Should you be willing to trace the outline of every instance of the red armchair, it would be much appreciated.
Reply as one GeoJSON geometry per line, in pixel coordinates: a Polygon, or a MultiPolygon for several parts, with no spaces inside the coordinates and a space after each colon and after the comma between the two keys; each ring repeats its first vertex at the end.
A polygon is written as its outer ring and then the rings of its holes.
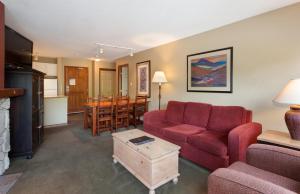
{"type": "Polygon", "coordinates": [[[246,162],[235,162],[227,168],[221,168],[209,175],[208,182],[208,194],[250,194],[291,194],[300,193],[300,152],[293,150],[270,145],[258,144],[252,144],[247,150],[247,158],[246,162]]]}
{"type": "Polygon", "coordinates": [[[220,167],[226,167],[230,164],[238,160],[245,160],[246,150],[249,145],[256,142],[256,138],[261,132],[261,124],[251,122],[252,118],[252,112],[241,107],[237,106],[213,106],[209,104],[201,103],[170,101],[166,110],[149,112],[144,115],[144,130],[149,133],[181,146],[180,155],[200,165],[209,169],[214,170],[220,167]]]}

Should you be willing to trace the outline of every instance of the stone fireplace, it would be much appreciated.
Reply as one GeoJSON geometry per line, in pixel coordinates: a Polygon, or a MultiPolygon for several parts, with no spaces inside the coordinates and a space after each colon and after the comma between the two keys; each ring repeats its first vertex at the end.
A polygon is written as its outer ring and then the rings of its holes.
{"type": "Polygon", "coordinates": [[[0,98],[0,175],[2,175],[9,166],[10,161],[9,160],[8,153],[10,150],[10,138],[9,121],[9,117],[10,99],[8,98],[0,98]]]}

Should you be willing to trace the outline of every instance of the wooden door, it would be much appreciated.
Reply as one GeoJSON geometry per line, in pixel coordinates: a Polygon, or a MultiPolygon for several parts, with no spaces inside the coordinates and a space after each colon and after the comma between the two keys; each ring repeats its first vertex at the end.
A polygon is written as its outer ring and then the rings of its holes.
{"type": "Polygon", "coordinates": [[[68,113],[81,112],[83,111],[83,106],[86,101],[88,97],[88,68],[84,67],[79,67],[65,66],[64,70],[65,74],[65,95],[68,96],[68,113]]]}
{"type": "Polygon", "coordinates": [[[100,68],[99,71],[99,95],[102,96],[106,96],[106,97],[110,96],[114,96],[115,90],[115,84],[116,80],[115,76],[116,72],[115,69],[108,69],[100,68]]]}
{"type": "Polygon", "coordinates": [[[128,64],[124,64],[126,65],[119,65],[118,68],[118,96],[128,96],[128,91],[129,81],[128,77],[129,78],[128,64]]]}

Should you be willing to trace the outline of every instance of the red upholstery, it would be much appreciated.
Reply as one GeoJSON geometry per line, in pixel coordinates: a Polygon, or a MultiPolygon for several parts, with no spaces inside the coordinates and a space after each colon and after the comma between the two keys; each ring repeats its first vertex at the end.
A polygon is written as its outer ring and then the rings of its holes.
{"type": "Polygon", "coordinates": [[[144,115],[144,122],[146,123],[150,123],[156,121],[160,121],[165,120],[161,118],[165,118],[166,111],[164,110],[155,110],[157,111],[146,112],[144,115]]]}
{"type": "Polygon", "coordinates": [[[177,125],[175,126],[162,129],[163,133],[163,134],[166,138],[181,142],[186,142],[188,137],[191,135],[195,134],[200,133],[206,130],[205,128],[195,126],[186,124],[180,124],[182,125],[177,125]]]}
{"type": "Polygon", "coordinates": [[[262,133],[262,128],[261,124],[250,122],[252,123],[247,123],[239,126],[231,130],[228,137],[229,154],[230,158],[230,164],[236,161],[245,161],[246,159],[246,154],[245,154],[249,145],[256,143],[257,139],[257,136],[262,133]]]}
{"type": "Polygon", "coordinates": [[[214,155],[196,148],[196,147],[190,144],[186,143],[182,145],[181,146],[180,155],[185,158],[201,166],[211,170],[214,170],[221,167],[226,167],[229,165],[229,161],[228,156],[222,157],[214,155]]]}
{"type": "Polygon", "coordinates": [[[149,128],[147,129],[152,128],[150,129],[156,132],[162,133],[163,135],[162,129],[165,128],[174,126],[177,125],[166,121],[162,121],[160,122],[154,122],[146,124],[146,127],[144,128],[149,128]]]}
{"type": "Polygon", "coordinates": [[[242,107],[236,106],[213,106],[212,108],[210,117],[207,129],[210,130],[222,132],[228,132],[239,125],[243,124],[246,122],[247,114],[246,110],[242,107]]]}
{"type": "Polygon", "coordinates": [[[232,164],[227,168],[220,168],[209,175],[208,180],[208,194],[263,194],[291,194],[300,193],[300,152],[295,150],[275,146],[260,144],[253,144],[247,148],[247,163],[241,162],[236,162],[232,164]]]}
{"type": "Polygon", "coordinates": [[[166,111],[153,111],[145,113],[144,118],[144,130],[149,133],[181,146],[180,153],[181,156],[211,170],[214,170],[221,167],[226,167],[230,164],[238,160],[245,160],[246,148],[251,144],[255,143],[258,135],[261,133],[262,126],[257,123],[252,123],[252,112],[244,109],[243,107],[233,106],[214,106],[202,103],[197,103],[170,101],[168,104],[166,111]]]}
{"type": "MultiPolygon", "coordinates": [[[[248,147],[246,156],[247,160],[246,159],[246,163],[257,168],[277,174],[297,181],[300,185],[300,151],[294,150],[287,148],[276,146],[261,144],[253,144],[248,147]]],[[[300,186],[299,191],[300,193],[300,186]]]]}
{"type": "Polygon", "coordinates": [[[212,107],[210,104],[200,103],[199,103],[190,102],[186,103],[184,115],[184,123],[197,126],[206,127],[207,125],[210,114],[211,108],[212,107]]]}
{"type": "Polygon", "coordinates": [[[199,134],[193,135],[188,138],[188,143],[194,146],[199,149],[215,155],[223,157],[227,155],[227,135],[219,132],[210,131],[206,131],[204,132],[199,134]]]}
{"type": "Polygon", "coordinates": [[[173,123],[183,123],[183,118],[184,114],[185,104],[184,102],[173,101],[169,101],[167,107],[165,116],[165,120],[166,120],[173,123]]]}
{"type": "Polygon", "coordinates": [[[144,128],[146,129],[150,129],[155,132],[158,133],[162,133],[161,129],[168,127],[175,126],[176,124],[169,122],[163,119],[160,119],[165,117],[165,111],[163,110],[161,111],[156,111],[148,112],[144,114],[144,128]]]}

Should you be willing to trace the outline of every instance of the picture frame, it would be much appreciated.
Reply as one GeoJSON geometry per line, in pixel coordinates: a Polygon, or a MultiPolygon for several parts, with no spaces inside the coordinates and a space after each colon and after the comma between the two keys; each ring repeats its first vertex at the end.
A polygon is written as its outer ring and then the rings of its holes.
{"type": "Polygon", "coordinates": [[[151,96],[151,83],[150,79],[151,73],[151,61],[149,60],[137,63],[136,64],[136,78],[137,96],[147,96],[149,99],[151,96]]]}
{"type": "Polygon", "coordinates": [[[225,93],[232,93],[233,91],[233,47],[227,47],[223,48],[189,55],[187,55],[187,92],[202,92],[225,93]]]}

